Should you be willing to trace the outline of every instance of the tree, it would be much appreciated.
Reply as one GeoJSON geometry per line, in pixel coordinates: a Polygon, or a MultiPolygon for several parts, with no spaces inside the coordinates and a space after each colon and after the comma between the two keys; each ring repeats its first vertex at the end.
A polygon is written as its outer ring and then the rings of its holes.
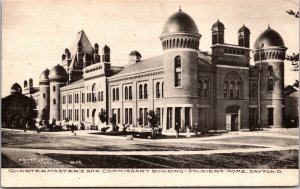
{"type": "Polygon", "coordinates": [[[154,137],[158,134],[158,130],[157,129],[159,125],[158,125],[160,118],[158,114],[153,110],[149,110],[148,115],[148,119],[150,126],[152,129],[152,134],[151,132],[152,137],[154,137]]]}
{"type": "Polygon", "coordinates": [[[101,113],[100,111],[98,115],[100,120],[103,124],[107,119],[107,115],[105,110],[101,110],[101,113]]]}
{"type": "Polygon", "coordinates": [[[291,70],[295,71],[299,71],[299,53],[297,54],[293,53],[293,55],[286,55],[285,59],[292,62],[293,69],[291,70]]]}

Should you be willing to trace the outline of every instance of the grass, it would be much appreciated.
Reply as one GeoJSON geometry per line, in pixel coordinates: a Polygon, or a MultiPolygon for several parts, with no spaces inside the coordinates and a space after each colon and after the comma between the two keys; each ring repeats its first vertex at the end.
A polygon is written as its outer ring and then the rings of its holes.
{"type": "Polygon", "coordinates": [[[13,161],[8,157],[5,155],[1,153],[1,162],[2,168],[21,168],[23,167],[13,161]]]}
{"type": "Polygon", "coordinates": [[[247,148],[258,148],[250,145],[240,145],[220,144],[198,143],[185,143],[171,142],[165,143],[154,142],[151,140],[144,141],[136,140],[129,141],[124,138],[117,139],[101,138],[94,136],[89,137],[85,136],[68,136],[56,135],[44,133],[34,133],[12,132],[2,132],[2,146],[5,147],[26,148],[43,149],[65,150],[108,151],[194,151],[211,150],[224,149],[247,148]]]}
{"type": "MultiPolygon", "coordinates": [[[[270,137],[254,136],[256,137],[250,136],[244,136],[242,137],[236,137],[221,139],[214,139],[213,141],[225,142],[244,143],[259,144],[281,146],[286,147],[284,146],[289,146],[298,145],[298,139],[282,138],[270,137]]],[[[211,140],[207,140],[205,141],[209,141],[211,140]]]]}
{"type": "Polygon", "coordinates": [[[245,153],[219,154],[205,155],[190,155],[148,156],[109,156],[105,155],[101,156],[93,155],[73,155],[51,154],[45,154],[46,156],[68,164],[73,161],[73,162],[77,161],[81,163],[72,165],[79,168],[186,168],[209,169],[218,169],[222,168],[227,169],[242,169],[246,168],[259,169],[298,169],[298,150],[288,150],[286,151],[263,152],[245,153]]]}

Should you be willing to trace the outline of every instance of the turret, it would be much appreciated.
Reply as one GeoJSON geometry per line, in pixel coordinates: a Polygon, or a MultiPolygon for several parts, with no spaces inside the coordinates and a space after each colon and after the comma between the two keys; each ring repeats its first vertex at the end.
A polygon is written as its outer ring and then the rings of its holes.
{"type": "Polygon", "coordinates": [[[99,45],[96,43],[95,42],[94,49],[93,57],[94,59],[94,63],[99,63],[100,61],[99,49],[99,45]]]}
{"type": "Polygon", "coordinates": [[[129,64],[132,64],[140,62],[140,61],[142,57],[140,53],[138,51],[134,50],[130,52],[129,55],[129,64]]]}
{"type": "Polygon", "coordinates": [[[14,83],[11,88],[11,94],[22,94],[22,90],[21,86],[17,83],[14,83]]]}
{"type": "Polygon", "coordinates": [[[253,52],[254,61],[257,68],[259,68],[259,90],[258,88],[260,105],[259,110],[260,117],[259,121],[262,127],[282,127],[283,125],[284,99],[283,93],[284,85],[284,63],[285,53],[287,49],[284,44],[283,40],[279,33],[269,27],[260,35],[255,42],[253,52]]]}
{"type": "Polygon", "coordinates": [[[102,50],[103,55],[102,56],[102,61],[108,63],[110,62],[110,48],[106,45],[105,45],[102,50]]]}
{"type": "Polygon", "coordinates": [[[49,86],[50,88],[49,77],[49,69],[45,69],[41,74],[39,78],[39,97],[38,102],[39,100],[38,113],[38,118],[41,120],[49,120],[49,116],[50,98],[50,91],[49,86]]]}
{"type": "Polygon", "coordinates": [[[216,21],[212,26],[212,45],[219,44],[224,44],[224,24],[218,20],[217,19],[217,23],[216,21]]]}
{"type": "Polygon", "coordinates": [[[66,84],[67,82],[68,76],[66,71],[62,66],[58,65],[56,65],[56,66],[52,68],[49,74],[50,86],[50,114],[49,118],[50,120],[54,119],[56,120],[60,120],[60,88],[66,84]]]}
{"type": "Polygon", "coordinates": [[[250,31],[244,24],[238,31],[238,44],[239,46],[249,48],[250,46],[250,31]]]}

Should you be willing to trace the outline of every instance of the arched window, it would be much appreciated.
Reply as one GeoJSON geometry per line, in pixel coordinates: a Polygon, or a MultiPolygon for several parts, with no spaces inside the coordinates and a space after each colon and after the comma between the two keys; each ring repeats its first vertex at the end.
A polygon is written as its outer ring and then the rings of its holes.
{"type": "Polygon", "coordinates": [[[241,88],[242,90],[241,82],[237,82],[236,88],[236,92],[237,98],[241,98],[241,88]]]}
{"type": "Polygon", "coordinates": [[[125,90],[125,100],[128,100],[128,87],[126,85],[125,90]]]}
{"type": "Polygon", "coordinates": [[[158,81],[156,84],[156,98],[160,98],[160,84],[158,81]]]}
{"type": "Polygon", "coordinates": [[[205,81],[203,87],[204,97],[208,97],[209,95],[209,82],[207,81],[205,81]]]}
{"type": "Polygon", "coordinates": [[[203,86],[202,81],[198,81],[198,96],[201,97],[203,96],[203,86]]]}
{"type": "Polygon", "coordinates": [[[162,87],[161,92],[162,90],[161,95],[162,99],[164,96],[164,82],[162,82],[162,87]]]}
{"type": "Polygon", "coordinates": [[[129,100],[132,100],[132,88],[133,87],[129,86],[129,100]]]}
{"type": "Polygon", "coordinates": [[[224,83],[224,97],[228,97],[228,83],[226,80],[224,83]]]}
{"type": "Polygon", "coordinates": [[[230,98],[233,98],[234,96],[234,82],[231,82],[229,88],[229,92],[230,98]]]}
{"type": "Polygon", "coordinates": [[[55,106],[56,103],[56,99],[53,99],[53,103],[55,106]]]}
{"type": "Polygon", "coordinates": [[[44,92],[43,94],[43,98],[46,98],[46,94],[44,92]]]}
{"type": "Polygon", "coordinates": [[[143,99],[143,87],[140,83],[139,88],[139,99],[143,99]]]}
{"type": "Polygon", "coordinates": [[[180,56],[176,56],[174,62],[175,60],[174,64],[175,62],[175,87],[181,86],[181,60],[180,56]]]}
{"type": "Polygon", "coordinates": [[[56,91],[56,87],[54,85],[53,87],[53,91],[56,91]]]}
{"type": "Polygon", "coordinates": [[[147,84],[144,84],[144,99],[147,99],[148,97],[147,84]]]}
{"type": "Polygon", "coordinates": [[[113,88],[113,101],[115,101],[115,88],[113,88]]]}

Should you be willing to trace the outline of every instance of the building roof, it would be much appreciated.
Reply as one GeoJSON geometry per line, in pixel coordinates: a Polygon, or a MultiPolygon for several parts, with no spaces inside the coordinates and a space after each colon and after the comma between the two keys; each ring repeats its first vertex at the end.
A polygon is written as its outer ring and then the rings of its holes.
{"type": "Polygon", "coordinates": [[[62,77],[66,77],[68,76],[65,69],[61,66],[58,64],[52,68],[49,74],[49,78],[57,77],[58,76],[62,77]]]}
{"type": "Polygon", "coordinates": [[[14,83],[11,87],[11,94],[20,93],[22,93],[22,88],[18,83],[14,83]]]}
{"type": "Polygon", "coordinates": [[[128,75],[135,73],[143,73],[141,72],[157,69],[162,68],[163,64],[163,56],[161,55],[159,56],[158,56],[144,60],[141,60],[141,61],[137,63],[124,65],[123,68],[119,72],[109,78],[115,78],[128,75]]]}
{"type": "Polygon", "coordinates": [[[265,47],[272,46],[285,47],[284,42],[280,34],[274,30],[269,27],[263,32],[262,32],[256,40],[254,45],[254,49],[259,49],[265,47]]]}
{"type": "Polygon", "coordinates": [[[250,32],[249,28],[247,28],[244,24],[238,31],[238,33],[243,32],[246,34],[250,34],[250,32]]]}
{"type": "Polygon", "coordinates": [[[78,32],[76,37],[70,49],[70,51],[72,56],[76,54],[79,41],[80,43],[81,41],[82,47],[82,52],[85,53],[93,54],[93,48],[84,31],[83,30],[78,32]]]}
{"type": "Polygon", "coordinates": [[[224,24],[223,23],[219,21],[219,18],[212,26],[212,28],[220,28],[224,29],[224,24]]]}
{"type": "Polygon", "coordinates": [[[180,9],[178,11],[169,17],[165,24],[163,28],[162,36],[164,35],[176,33],[181,33],[198,34],[199,36],[199,31],[197,26],[192,17],[187,14],[180,9]]]}
{"type": "Polygon", "coordinates": [[[135,56],[142,57],[140,53],[136,50],[134,50],[130,52],[129,55],[130,56],[135,56]]]}
{"type": "Polygon", "coordinates": [[[42,72],[39,78],[39,80],[48,80],[49,78],[49,72],[50,72],[48,68],[42,72]]]}
{"type": "Polygon", "coordinates": [[[62,91],[66,90],[80,87],[84,87],[84,79],[79,79],[81,80],[78,80],[74,82],[60,88],[61,92],[62,91]]]}

